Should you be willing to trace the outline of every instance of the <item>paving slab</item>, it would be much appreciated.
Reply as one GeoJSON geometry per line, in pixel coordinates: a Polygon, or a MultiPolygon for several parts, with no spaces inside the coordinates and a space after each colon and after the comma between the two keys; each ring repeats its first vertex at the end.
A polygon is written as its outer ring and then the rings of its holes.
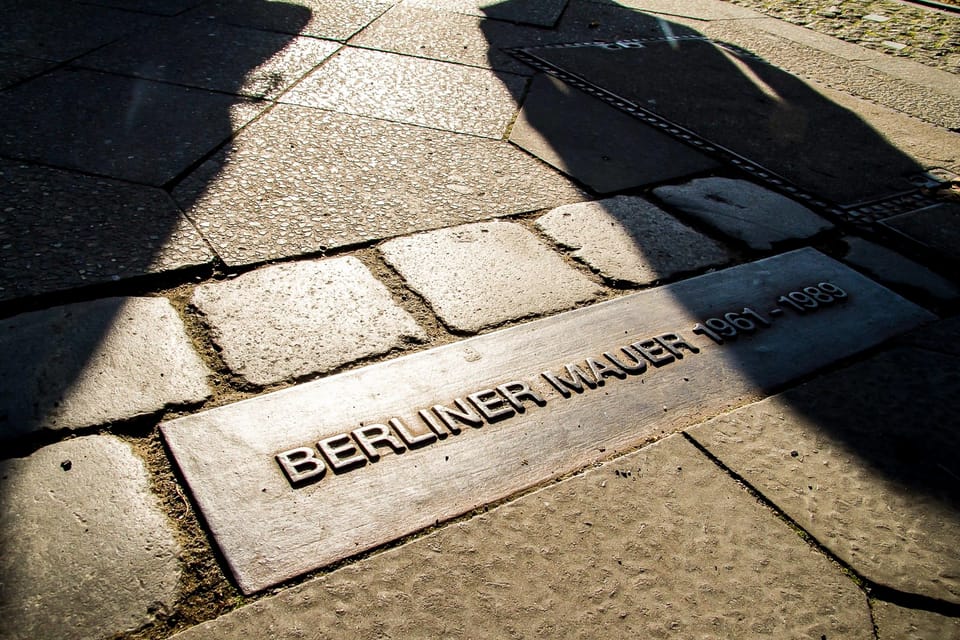
{"type": "Polygon", "coordinates": [[[267,106],[249,103],[242,114],[232,107],[240,98],[195,89],[85,70],[61,69],[3,92],[5,116],[0,122],[0,153],[17,158],[160,187],[231,136],[235,125],[250,120],[267,106]]]}
{"type": "Polygon", "coordinates": [[[960,392],[960,358],[930,351],[897,349],[688,430],[692,436],[843,561],[868,580],[898,590],[955,603],[960,602],[960,552],[955,544],[960,534],[960,476],[953,471],[960,447],[953,401],[960,392]]]}
{"type": "Polygon", "coordinates": [[[178,640],[271,636],[289,639],[310,628],[321,638],[416,637],[481,638],[527,637],[584,638],[739,637],[873,638],[865,596],[823,556],[818,554],[680,437],[674,436],[654,445],[394,549],[376,555],[177,635],[178,640]]]}
{"type": "Polygon", "coordinates": [[[960,262],[960,203],[944,203],[885,219],[882,223],[886,227],[914,241],[931,249],[942,256],[960,262]]]}
{"type": "Polygon", "coordinates": [[[601,194],[605,194],[679,178],[717,168],[718,163],[688,146],[620,111],[550,76],[541,75],[534,78],[530,91],[510,135],[510,141],[601,194]]]}
{"type": "Polygon", "coordinates": [[[228,265],[244,264],[297,255],[434,228],[556,206],[583,199],[584,195],[560,175],[504,142],[290,105],[279,105],[235,138],[230,148],[217,153],[174,191],[174,196],[228,265]]]}
{"type": "Polygon", "coordinates": [[[946,353],[956,356],[960,356],[960,315],[953,318],[941,321],[905,335],[898,342],[915,346],[933,351],[946,353]]]}
{"type": "Polygon", "coordinates": [[[878,640],[954,640],[960,636],[960,618],[949,617],[932,612],[922,610],[906,608],[882,601],[873,601],[871,606],[878,633],[878,640]]]}
{"type": "Polygon", "coordinates": [[[6,439],[44,429],[74,429],[124,420],[160,411],[166,407],[200,402],[210,395],[206,380],[208,371],[192,348],[179,317],[165,298],[108,298],[18,315],[0,322],[0,380],[0,439],[6,439]]]}
{"type": "Polygon", "coordinates": [[[535,71],[503,50],[551,43],[578,42],[586,40],[649,37],[662,35],[663,22],[654,17],[613,4],[602,4],[586,0],[573,0],[568,5],[556,27],[551,30],[504,21],[401,3],[391,9],[351,40],[352,45],[360,46],[528,75],[535,71]]]}
{"type": "Polygon", "coordinates": [[[285,102],[456,132],[501,139],[515,115],[526,81],[523,77],[459,65],[364,49],[347,47],[342,50],[328,62],[308,76],[283,98],[285,102]]]}
{"type": "Polygon", "coordinates": [[[198,8],[197,13],[236,25],[284,33],[345,41],[362,29],[394,4],[394,0],[292,0],[288,2],[276,2],[260,0],[211,0],[198,8]]]}
{"type": "Polygon", "coordinates": [[[0,52],[58,62],[62,62],[91,51],[149,23],[150,17],[64,0],[5,0],[3,9],[4,19],[0,25],[0,52]]]}
{"type": "Polygon", "coordinates": [[[474,332],[512,320],[564,310],[597,297],[603,290],[564,261],[522,226],[508,222],[486,222],[439,230],[390,240],[379,247],[385,260],[398,271],[410,287],[426,299],[445,325],[456,331],[474,332]]]}
{"type": "Polygon", "coordinates": [[[696,179],[686,184],[665,186],[654,189],[653,193],[656,198],[726,235],[736,239],[757,250],[768,250],[776,243],[789,240],[806,239],[832,228],[832,224],[797,202],[770,190],[747,181],[718,177],[696,179]]]}
{"type": "Polygon", "coordinates": [[[511,0],[507,1],[489,0],[406,0],[409,5],[418,6],[507,21],[517,23],[548,27],[554,26],[565,8],[568,0],[511,0]]]}
{"type": "Polygon", "coordinates": [[[755,163],[797,187],[840,205],[884,197],[914,189],[907,176],[921,173],[930,155],[946,143],[938,141],[944,132],[932,126],[916,127],[909,117],[881,107],[871,108],[840,93],[806,82],[754,56],[738,52],[704,39],[666,37],[625,46],[540,47],[529,52],[568,74],[572,74],[676,126],[690,130],[712,145],[722,147],[755,163]],[[911,132],[888,141],[882,133],[900,128],[911,132]]]}
{"type": "Polygon", "coordinates": [[[180,575],[179,546],[151,490],[144,465],[127,444],[112,436],[87,436],[44,447],[27,457],[0,461],[0,564],[0,635],[11,640],[45,638],[81,639],[106,638],[140,627],[174,604],[180,575]]]}
{"type": "Polygon", "coordinates": [[[37,75],[56,65],[51,61],[25,57],[17,55],[0,54],[0,90],[35,75],[37,75]]]}
{"type": "Polygon", "coordinates": [[[920,264],[909,259],[896,252],[861,238],[849,237],[843,241],[848,250],[844,257],[846,262],[864,271],[877,280],[893,286],[900,285],[920,291],[930,297],[947,302],[960,298],[960,289],[957,285],[920,264]]]}
{"type": "Polygon", "coordinates": [[[478,508],[755,399],[780,386],[927,321],[933,316],[848,268],[812,250],[801,250],[379,363],[160,425],[167,445],[234,577],[245,592],[254,592],[478,508]],[[805,300],[804,287],[825,301],[802,313],[783,300],[805,300]]]}
{"type": "Polygon", "coordinates": [[[306,261],[267,267],[230,280],[196,287],[191,301],[204,315],[213,332],[213,338],[229,368],[254,384],[265,385],[326,371],[360,359],[382,354],[410,343],[425,340],[427,336],[412,317],[393,302],[389,292],[357,258],[347,257],[320,261],[306,261]]]}
{"type": "Polygon", "coordinates": [[[731,261],[732,255],[718,243],[686,226],[644,198],[624,196],[599,201],[566,205],[553,210],[537,220],[537,227],[561,246],[572,251],[572,255],[609,280],[634,285],[642,285],[731,261]]]}
{"type": "Polygon", "coordinates": [[[336,42],[230,26],[208,19],[191,17],[159,21],[149,29],[132,35],[77,60],[75,64],[93,69],[253,97],[276,97],[338,49],[336,42]]]}
{"type": "Polygon", "coordinates": [[[177,208],[169,195],[158,189],[14,162],[0,160],[0,175],[6,187],[0,191],[0,301],[202,265],[212,262],[213,255],[196,230],[177,208]]]}
{"type": "Polygon", "coordinates": [[[665,18],[678,17],[692,18],[701,21],[721,21],[739,19],[752,19],[763,18],[764,15],[748,8],[739,6],[730,2],[714,0],[686,0],[682,3],[678,3],[674,0],[615,0],[619,4],[640,11],[663,14],[665,18]]]}
{"type": "Polygon", "coordinates": [[[112,7],[129,11],[134,11],[169,16],[177,15],[197,6],[201,4],[204,0],[95,0],[92,4],[103,6],[112,7]]]}

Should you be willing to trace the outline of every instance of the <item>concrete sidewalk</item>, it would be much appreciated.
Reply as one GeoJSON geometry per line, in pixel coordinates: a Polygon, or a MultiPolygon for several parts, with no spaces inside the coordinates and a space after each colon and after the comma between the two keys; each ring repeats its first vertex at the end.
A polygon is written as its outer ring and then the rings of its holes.
{"type": "Polygon", "coordinates": [[[956,75],[830,38],[720,0],[555,0],[484,5],[470,0],[206,1],[10,1],[0,31],[0,175],[0,442],[0,638],[651,637],[960,638],[960,439],[957,432],[960,203],[950,181],[960,170],[960,83],[956,75]]]}

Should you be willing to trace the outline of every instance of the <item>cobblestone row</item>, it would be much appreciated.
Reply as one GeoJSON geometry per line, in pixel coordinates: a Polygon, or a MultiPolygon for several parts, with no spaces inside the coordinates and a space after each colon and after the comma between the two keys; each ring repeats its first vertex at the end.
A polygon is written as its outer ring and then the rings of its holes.
{"type": "MultiPolygon", "coordinates": [[[[807,28],[893,55],[910,58],[922,63],[953,73],[960,71],[960,16],[891,0],[729,0],[734,3],[807,28]]],[[[960,5],[957,0],[948,0],[945,4],[960,5]]]]}

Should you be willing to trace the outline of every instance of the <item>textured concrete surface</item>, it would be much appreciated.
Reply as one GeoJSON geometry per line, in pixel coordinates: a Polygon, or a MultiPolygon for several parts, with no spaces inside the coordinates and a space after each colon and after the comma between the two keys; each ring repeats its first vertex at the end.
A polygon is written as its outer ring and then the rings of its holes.
{"type": "Polygon", "coordinates": [[[213,0],[198,7],[197,12],[205,16],[237,25],[296,35],[310,36],[345,41],[375,19],[394,3],[386,0],[292,0],[285,2],[275,2],[259,0],[213,0]]]}
{"type": "Polygon", "coordinates": [[[718,164],[706,156],[610,106],[550,76],[542,75],[535,77],[522,109],[511,131],[510,141],[599,193],[608,193],[683,177],[716,168],[718,164]]]}
{"type": "Polygon", "coordinates": [[[960,447],[953,402],[960,390],[960,358],[922,350],[895,350],[688,430],[690,434],[847,564],[869,580],[898,590],[956,603],[960,602],[960,554],[955,541],[960,538],[960,476],[952,472],[960,447]]]}
{"type": "Polygon", "coordinates": [[[873,601],[871,605],[876,626],[878,640],[955,640],[960,637],[960,618],[949,617],[932,612],[916,609],[910,609],[881,601],[873,601]]]}
{"type": "Polygon", "coordinates": [[[488,0],[407,0],[414,6],[424,6],[454,12],[483,17],[493,18],[510,22],[548,27],[553,26],[559,18],[567,4],[568,0],[515,0],[504,2],[500,2],[488,0]]]}
{"type": "Polygon", "coordinates": [[[213,255],[196,230],[178,210],[170,196],[157,189],[14,162],[0,160],[0,178],[5,186],[0,192],[0,300],[11,299],[206,264],[213,260],[213,255]]]}
{"type": "Polygon", "coordinates": [[[450,131],[500,139],[519,108],[517,104],[527,82],[524,78],[465,66],[363,49],[349,47],[342,50],[328,62],[302,81],[293,91],[282,98],[286,102],[450,131]]]}
{"type": "Polygon", "coordinates": [[[502,215],[552,207],[583,199],[583,195],[561,176],[512,146],[503,142],[289,105],[280,105],[244,131],[228,149],[216,154],[173,193],[224,261],[232,265],[262,261],[502,215]]]}
{"type": "Polygon", "coordinates": [[[384,353],[410,343],[427,339],[426,335],[411,316],[394,303],[389,292],[356,257],[270,266],[230,280],[200,286],[195,289],[192,302],[204,315],[213,332],[213,338],[222,351],[222,356],[231,370],[259,386],[326,371],[356,360],[384,353]]]}
{"type": "Polygon", "coordinates": [[[537,219],[537,227],[561,246],[572,251],[572,255],[609,280],[636,285],[642,285],[669,278],[683,272],[689,272],[726,263],[732,256],[718,243],[686,226],[648,201],[639,197],[620,196],[615,198],[562,206],[537,219]]]}
{"type": "Polygon", "coordinates": [[[146,469],[127,444],[112,436],[87,436],[44,447],[27,457],[0,461],[0,600],[0,635],[11,640],[44,638],[81,639],[113,637],[116,632],[138,628],[173,604],[180,575],[179,547],[149,487],[146,469]]]}
{"type": "MultiPolygon", "coordinates": [[[[5,116],[0,122],[0,153],[18,158],[157,186],[161,186],[227,139],[232,133],[231,108],[237,97],[167,84],[78,69],[60,69],[7,90],[3,96],[5,116]],[[136,108],[130,108],[135,96],[136,108]]],[[[250,119],[267,105],[252,105],[246,119],[250,119]]]]}
{"type": "Polygon", "coordinates": [[[78,66],[206,89],[255,97],[275,97],[319,64],[340,46],[334,42],[230,26],[206,19],[177,18],[158,22],[149,29],[134,34],[77,60],[78,66]]]}
{"type": "Polygon", "coordinates": [[[0,362],[0,440],[42,429],[73,429],[123,420],[156,412],[168,407],[199,402],[209,395],[206,378],[208,371],[192,348],[179,317],[165,298],[109,298],[24,314],[0,321],[0,349],[4,355],[0,362]]]}
{"type": "Polygon", "coordinates": [[[456,331],[473,332],[508,321],[562,310],[597,297],[601,291],[600,287],[568,265],[527,230],[513,223],[489,222],[439,230],[392,240],[381,245],[380,250],[387,262],[400,272],[411,288],[424,297],[445,324],[456,331]]]}
{"type": "Polygon", "coordinates": [[[873,635],[866,599],[853,582],[678,435],[667,440],[490,511],[253,604],[175,637],[181,640],[271,635],[280,638],[296,638],[307,628],[318,638],[420,637],[489,638],[712,637],[735,638],[786,637],[871,639],[873,635]]]}
{"type": "Polygon", "coordinates": [[[775,243],[788,240],[809,238],[833,227],[830,223],[795,201],[747,181],[715,177],[698,179],[682,185],[658,187],[652,191],[656,198],[728,236],[736,239],[757,250],[769,250],[775,243]]]}
{"type": "Polygon", "coordinates": [[[880,281],[896,287],[898,285],[921,291],[928,296],[944,301],[956,300],[960,295],[960,289],[957,285],[920,264],[889,249],[858,237],[849,237],[844,240],[848,250],[844,257],[845,261],[880,281]]]}
{"type": "Polygon", "coordinates": [[[7,54],[0,54],[0,90],[55,66],[54,62],[7,54]]]}

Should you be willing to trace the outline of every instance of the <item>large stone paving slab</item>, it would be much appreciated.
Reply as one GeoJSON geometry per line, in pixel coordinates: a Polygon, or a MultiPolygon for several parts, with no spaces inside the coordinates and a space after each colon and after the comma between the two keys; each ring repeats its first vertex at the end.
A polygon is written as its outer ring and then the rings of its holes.
{"type": "Polygon", "coordinates": [[[919,244],[925,246],[944,257],[956,261],[960,261],[960,204],[954,203],[943,203],[883,220],[885,226],[919,244]]]}
{"type": "Polygon", "coordinates": [[[178,546],[150,488],[146,469],[127,444],[111,436],[91,436],[66,441],[46,447],[25,458],[0,461],[0,601],[0,635],[11,640],[108,638],[150,622],[156,614],[174,604],[180,572],[178,546]]]}
{"type": "Polygon", "coordinates": [[[927,321],[931,315],[844,266],[810,249],[696,278],[359,369],[163,424],[162,434],[233,575],[245,592],[257,591],[484,505],[762,396],[765,392],[927,321]],[[825,302],[803,313],[781,299],[802,300],[807,286],[825,302]],[[703,322],[728,336],[709,337],[703,322]]]}
{"type": "Polygon", "coordinates": [[[789,240],[806,239],[832,228],[832,224],[797,202],[767,189],[746,181],[719,177],[697,179],[685,184],[659,187],[653,190],[654,196],[665,203],[678,209],[729,237],[736,238],[753,249],[768,250],[776,243],[789,240]]]}
{"type": "Polygon", "coordinates": [[[954,471],[960,446],[956,425],[955,399],[960,391],[960,359],[928,350],[892,350],[852,367],[691,429],[691,435],[867,580],[895,589],[960,604],[960,553],[955,542],[960,538],[960,478],[954,471]]]}
{"type": "Polygon", "coordinates": [[[54,62],[33,58],[29,58],[16,55],[0,54],[0,90],[42,72],[54,66],[54,62]]]}
{"type": "Polygon", "coordinates": [[[194,292],[192,302],[204,315],[230,369],[256,384],[264,385],[325,371],[359,359],[381,354],[409,343],[425,340],[427,336],[411,316],[393,302],[387,289],[356,258],[347,257],[316,262],[300,262],[269,267],[243,275],[233,280],[200,286],[194,292]]]}
{"type": "Polygon", "coordinates": [[[488,222],[445,229],[391,240],[381,246],[380,250],[387,262],[400,272],[411,288],[425,298],[443,322],[454,331],[473,332],[511,320],[564,310],[597,297],[602,291],[600,287],[568,265],[527,230],[517,224],[505,222],[488,222]]]}
{"type": "Polygon", "coordinates": [[[364,49],[347,47],[300,83],[282,99],[290,103],[446,130],[500,139],[515,115],[526,81],[522,77],[459,65],[364,49]]]}
{"type": "Polygon", "coordinates": [[[179,640],[248,637],[296,637],[302,629],[311,629],[318,638],[420,637],[445,638],[648,638],[683,637],[752,638],[764,637],[869,639],[874,636],[865,596],[836,567],[810,547],[680,437],[676,436],[490,511],[253,604],[176,636],[179,640]]]}
{"type": "Polygon", "coordinates": [[[214,0],[199,7],[198,13],[232,24],[296,35],[301,35],[345,41],[375,19],[394,4],[393,0],[292,0],[285,2],[278,2],[259,0],[214,0]]]}
{"type": "Polygon", "coordinates": [[[909,609],[881,601],[875,601],[871,604],[878,633],[878,640],[954,640],[960,636],[960,618],[946,616],[932,612],[915,609],[909,609]]]}
{"type": "Polygon", "coordinates": [[[288,34],[273,33],[221,24],[207,19],[181,18],[161,21],[151,27],[101,49],[76,61],[80,66],[127,75],[254,97],[276,97],[329,56],[340,46],[336,43],[315,38],[293,37],[288,34]]]}
{"type": "Polygon", "coordinates": [[[641,285],[674,277],[678,274],[721,264],[731,260],[731,254],[718,243],[686,226],[648,201],[639,197],[620,196],[615,198],[585,203],[577,203],[557,208],[537,220],[537,227],[560,245],[571,250],[574,257],[584,262],[607,279],[633,285],[641,285]]]}
{"type": "Polygon", "coordinates": [[[10,89],[3,94],[5,116],[0,122],[0,153],[22,159],[158,186],[162,186],[230,137],[235,127],[252,118],[267,105],[250,104],[242,111],[232,108],[239,98],[162,83],[84,70],[61,69],[10,89]]]}
{"type": "Polygon", "coordinates": [[[42,429],[73,429],[133,418],[162,410],[166,407],[200,402],[209,395],[206,379],[208,371],[192,348],[178,316],[165,298],[112,298],[23,314],[1,321],[0,329],[0,440],[42,429]]]}
{"type": "Polygon", "coordinates": [[[550,76],[540,75],[535,78],[510,135],[510,141],[596,191],[605,194],[679,178],[717,168],[717,162],[626,114],[550,76]]]}
{"type": "Polygon", "coordinates": [[[151,18],[131,13],[63,0],[5,0],[3,7],[4,20],[0,22],[0,51],[38,59],[62,62],[91,51],[149,23],[151,18]]]}
{"type": "MultiPolygon", "coordinates": [[[[433,9],[424,5],[397,4],[351,40],[353,45],[530,75],[534,72],[531,67],[520,62],[504,50],[517,47],[529,47],[542,44],[604,39],[616,39],[662,36],[664,22],[652,16],[612,4],[604,4],[586,0],[575,0],[569,3],[556,27],[549,30],[516,23],[433,9]]],[[[676,32],[684,30],[675,25],[676,32]]]]}
{"type": "MultiPolygon", "coordinates": [[[[900,286],[919,291],[928,296],[943,301],[951,301],[960,298],[960,289],[957,285],[920,264],[909,259],[896,252],[861,238],[851,237],[843,240],[848,249],[843,259],[878,280],[893,286],[900,286]]],[[[944,233],[949,233],[949,229],[944,229],[944,233]]]]}
{"type": "Polygon", "coordinates": [[[158,189],[14,162],[0,160],[0,176],[5,186],[0,192],[0,301],[179,269],[210,263],[214,257],[196,230],[177,208],[170,196],[158,189]]]}
{"type": "Polygon", "coordinates": [[[582,199],[584,195],[556,173],[507,143],[290,105],[280,105],[240,134],[229,149],[220,152],[196,171],[173,194],[228,265],[251,263],[504,215],[552,207],[582,199]]]}
{"type": "MultiPolygon", "coordinates": [[[[759,165],[804,190],[836,203],[847,204],[889,196],[914,188],[908,176],[924,171],[920,147],[906,151],[896,148],[864,120],[870,105],[838,104],[836,93],[806,82],[754,56],[736,52],[705,39],[663,37],[626,46],[543,47],[531,51],[538,59],[618,96],[636,108],[643,109],[759,165]]],[[[910,118],[892,112],[880,117],[911,128],[910,118]]]]}
{"type": "Polygon", "coordinates": [[[420,6],[448,11],[524,24],[529,24],[544,27],[552,27],[556,23],[567,4],[568,0],[509,0],[505,1],[491,0],[408,0],[408,4],[415,6],[420,6]]]}

